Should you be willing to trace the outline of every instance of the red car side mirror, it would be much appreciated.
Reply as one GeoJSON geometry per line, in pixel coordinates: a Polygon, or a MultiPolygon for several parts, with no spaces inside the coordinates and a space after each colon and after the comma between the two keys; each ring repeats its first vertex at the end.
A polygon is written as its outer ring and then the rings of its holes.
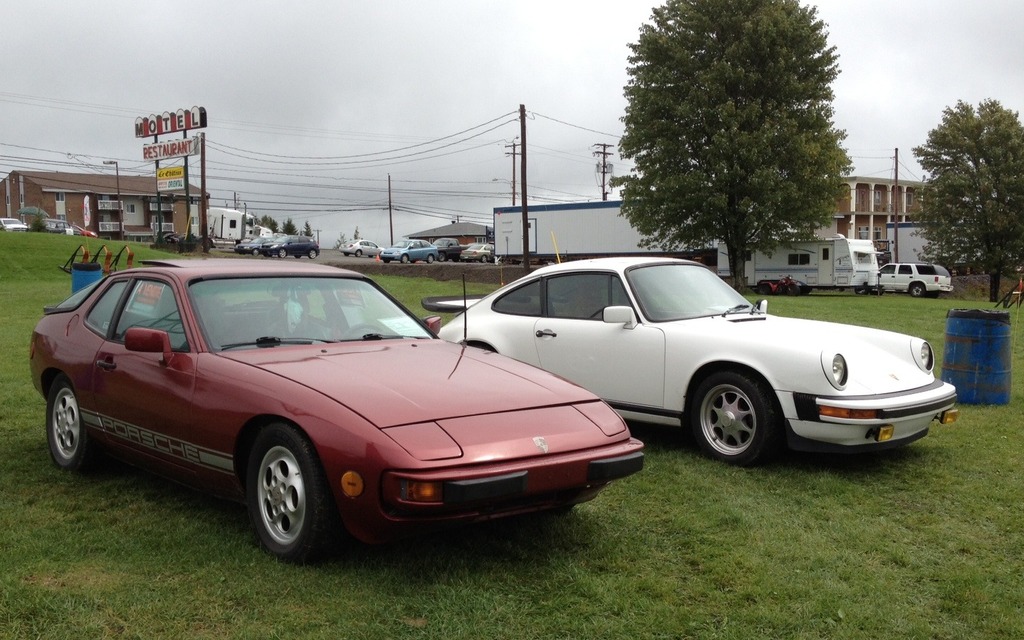
{"type": "Polygon", "coordinates": [[[162,363],[167,364],[171,358],[172,352],[168,335],[166,331],[137,327],[131,327],[125,333],[125,346],[127,350],[146,353],[159,353],[163,355],[162,363]]]}
{"type": "Polygon", "coordinates": [[[442,324],[442,320],[441,316],[430,316],[423,319],[423,320],[427,327],[432,333],[436,335],[440,329],[442,324]]]}

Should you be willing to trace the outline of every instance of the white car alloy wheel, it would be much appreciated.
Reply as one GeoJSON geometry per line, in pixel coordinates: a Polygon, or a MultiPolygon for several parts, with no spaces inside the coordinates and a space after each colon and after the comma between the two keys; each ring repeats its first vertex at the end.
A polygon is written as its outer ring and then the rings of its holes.
{"type": "Polygon", "coordinates": [[[92,464],[96,456],[95,449],[83,424],[77,397],[69,379],[62,374],[53,382],[48,396],[47,409],[47,438],[51,457],[56,465],[63,469],[75,471],[85,469],[92,464]]]}
{"type": "Polygon", "coordinates": [[[693,400],[690,419],[695,438],[706,453],[718,459],[743,466],[756,464],[770,458],[781,445],[783,435],[777,423],[775,407],[764,385],[739,372],[722,371],[710,375],[699,385],[693,400]]]}
{"type": "Polygon", "coordinates": [[[258,491],[261,517],[264,528],[274,541],[282,545],[292,544],[302,530],[305,516],[306,494],[304,483],[296,458],[286,447],[276,446],[268,451],[261,462],[258,491]]]}
{"type": "Polygon", "coordinates": [[[340,529],[337,512],[314,448],[306,437],[288,424],[276,423],[262,429],[253,445],[246,477],[247,505],[251,521],[262,545],[272,553],[283,560],[302,563],[314,558],[324,552],[328,542],[340,529]]]}

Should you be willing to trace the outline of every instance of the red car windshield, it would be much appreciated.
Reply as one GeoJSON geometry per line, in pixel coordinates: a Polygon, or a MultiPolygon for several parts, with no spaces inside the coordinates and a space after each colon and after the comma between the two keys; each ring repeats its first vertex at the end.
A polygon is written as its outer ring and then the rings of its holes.
{"type": "Polygon", "coordinates": [[[202,280],[190,284],[190,295],[199,321],[212,347],[217,350],[271,347],[284,344],[404,338],[430,338],[431,334],[419,321],[370,282],[362,279],[322,277],[246,277],[202,280]]]}

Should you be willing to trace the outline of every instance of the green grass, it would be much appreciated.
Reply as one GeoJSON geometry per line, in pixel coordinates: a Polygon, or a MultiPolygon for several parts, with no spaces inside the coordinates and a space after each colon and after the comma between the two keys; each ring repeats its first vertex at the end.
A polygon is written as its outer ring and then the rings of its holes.
{"type": "MultiPolygon", "coordinates": [[[[117,463],[85,476],[62,473],[47,458],[43,402],[30,384],[27,363],[29,335],[44,306],[69,294],[71,277],[58,269],[78,244],[75,239],[37,234],[0,236],[0,289],[5,317],[0,326],[0,478],[4,490],[0,511],[0,638],[860,638],[1024,638],[1024,510],[1021,506],[1022,431],[1020,385],[1007,406],[963,406],[959,423],[935,427],[927,438],[894,452],[852,457],[787,454],[770,466],[745,471],[702,458],[691,440],[674,430],[635,425],[634,432],[648,444],[647,468],[565,516],[539,515],[468,527],[380,547],[354,545],[323,565],[302,568],[280,563],[258,549],[242,506],[214,500],[117,463]]],[[[798,298],[771,298],[772,313],[850,322],[914,333],[930,339],[941,356],[946,311],[951,308],[991,308],[983,301],[817,294],[798,298]]],[[[421,296],[458,294],[461,284],[382,276],[379,280],[418,313],[421,296]]],[[[1016,346],[1014,368],[1024,364],[1016,346]]],[[[140,245],[140,258],[156,253],[140,245]]]]}

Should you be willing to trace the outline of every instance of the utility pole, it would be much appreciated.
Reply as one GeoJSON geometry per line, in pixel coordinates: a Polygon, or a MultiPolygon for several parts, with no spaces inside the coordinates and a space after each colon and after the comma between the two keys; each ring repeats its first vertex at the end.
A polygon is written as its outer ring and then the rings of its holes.
{"type": "Polygon", "coordinates": [[[512,195],[511,205],[516,206],[516,154],[518,137],[513,139],[511,144],[505,146],[505,148],[511,147],[512,150],[510,154],[506,152],[506,155],[511,155],[512,159],[512,177],[511,181],[512,195]]]}
{"type": "MultiPolygon", "coordinates": [[[[192,234],[191,215],[190,179],[189,174],[189,158],[186,154],[184,158],[184,184],[185,206],[185,231],[182,235],[182,242],[194,242],[194,235],[192,234]]],[[[183,134],[182,139],[187,141],[188,135],[188,130],[182,132],[183,134]]],[[[179,252],[186,245],[179,243],[179,252]]],[[[172,205],[172,221],[173,219],[173,203],[172,205]]]]}
{"type": "Polygon", "coordinates": [[[391,177],[388,173],[388,201],[389,221],[390,237],[389,246],[394,245],[393,218],[392,196],[391,183],[391,177]]]}
{"type": "Polygon", "coordinates": [[[201,243],[203,253],[209,253],[212,245],[212,242],[209,236],[208,223],[208,209],[206,173],[206,156],[205,133],[200,133],[201,149],[200,164],[201,174],[200,184],[201,188],[201,192],[199,212],[199,222],[201,230],[201,243]]]}
{"type": "Polygon", "coordinates": [[[601,176],[601,186],[602,200],[606,202],[608,198],[607,183],[607,177],[610,170],[610,166],[607,162],[607,158],[612,152],[608,149],[614,145],[603,143],[599,143],[592,146],[600,148],[593,154],[599,157],[600,161],[596,167],[601,176]]]}
{"type": "Polygon", "coordinates": [[[522,235],[523,253],[522,260],[524,273],[530,273],[529,250],[529,225],[527,201],[527,167],[526,124],[526,114],[525,107],[522,103],[519,108],[521,131],[520,135],[521,145],[522,215],[522,235]]]}
{"type": "Polygon", "coordinates": [[[900,202],[899,193],[899,184],[898,175],[899,159],[898,148],[895,148],[895,154],[893,198],[894,222],[894,241],[893,262],[899,263],[899,206],[900,202]]]}

